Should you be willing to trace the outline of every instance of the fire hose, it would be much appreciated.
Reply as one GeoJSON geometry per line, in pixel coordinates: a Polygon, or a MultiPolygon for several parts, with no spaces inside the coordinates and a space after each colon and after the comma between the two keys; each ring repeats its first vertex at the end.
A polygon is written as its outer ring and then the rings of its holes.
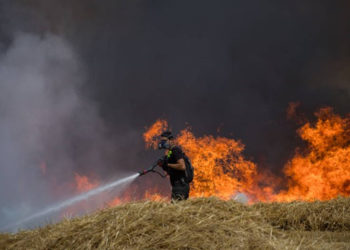
{"type": "Polygon", "coordinates": [[[162,173],[154,169],[158,166],[157,162],[155,163],[149,168],[145,170],[143,170],[139,172],[139,176],[141,176],[151,172],[156,173],[162,177],[163,178],[164,178],[168,175],[164,174],[162,174],[162,173]]]}

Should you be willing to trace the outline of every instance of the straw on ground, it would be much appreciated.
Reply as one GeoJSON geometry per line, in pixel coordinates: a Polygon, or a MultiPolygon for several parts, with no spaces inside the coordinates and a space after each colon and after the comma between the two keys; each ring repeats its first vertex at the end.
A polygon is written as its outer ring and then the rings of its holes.
{"type": "Polygon", "coordinates": [[[0,248],[9,249],[350,249],[350,198],[338,198],[330,201],[307,203],[303,202],[281,203],[260,203],[252,205],[246,205],[233,201],[224,201],[214,198],[199,198],[173,204],[165,201],[158,202],[148,201],[130,203],[107,209],[79,218],[63,220],[59,223],[34,230],[22,231],[16,234],[0,234],[0,248]]]}

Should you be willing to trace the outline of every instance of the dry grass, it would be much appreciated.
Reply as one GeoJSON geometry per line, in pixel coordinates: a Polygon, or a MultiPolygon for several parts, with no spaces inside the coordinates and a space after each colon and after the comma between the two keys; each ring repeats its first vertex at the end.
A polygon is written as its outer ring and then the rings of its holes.
{"type": "Polygon", "coordinates": [[[341,198],[326,202],[304,203],[286,203],[256,204],[252,206],[248,206],[232,201],[223,201],[213,198],[200,198],[172,204],[165,202],[141,202],[131,203],[103,210],[85,217],[65,220],[57,224],[30,231],[23,231],[13,235],[5,234],[0,235],[0,246],[6,249],[233,249],[350,249],[350,199],[341,198]]]}
{"type": "Polygon", "coordinates": [[[255,208],[261,211],[266,220],[274,226],[276,226],[281,229],[291,230],[321,231],[350,231],[350,198],[340,198],[325,202],[316,201],[311,203],[300,202],[282,203],[259,203],[254,205],[255,208]]]}

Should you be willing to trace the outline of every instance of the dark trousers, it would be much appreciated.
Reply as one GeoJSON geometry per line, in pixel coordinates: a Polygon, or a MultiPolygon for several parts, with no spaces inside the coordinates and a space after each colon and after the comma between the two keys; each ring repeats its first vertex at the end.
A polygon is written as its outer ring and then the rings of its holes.
{"type": "Polygon", "coordinates": [[[181,182],[177,182],[172,185],[172,192],[171,197],[172,201],[174,201],[187,200],[189,197],[190,187],[188,183],[181,182]]]}

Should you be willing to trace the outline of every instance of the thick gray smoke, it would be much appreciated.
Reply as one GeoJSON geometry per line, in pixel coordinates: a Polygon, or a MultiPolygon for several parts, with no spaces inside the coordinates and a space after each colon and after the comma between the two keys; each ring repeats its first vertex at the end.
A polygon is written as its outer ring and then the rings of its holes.
{"type": "Polygon", "coordinates": [[[12,222],[52,202],[73,194],[75,190],[74,181],[75,172],[79,170],[94,169],[94,174],[98,173],[99,166],[108,165],[105,159],[106,151],[111,150],[108,137],[101,121],[92,103],[82,96],[81,91],[85,78],[85,74],[78,57],[68,43],[60,37],[50,34],[42,36],[21,33],[17,33],[8,49],[0,55],[0,198],[0,214],[1,224],[12,222]]]}
{"type": "MultiPolygon", "coordinates": [[[[263,1],[259,0],[185,1],[38,0],[0,0],[1,104],[1,170],[0,195],[2,216],[18,209],[24,210],[54,198],[48,193],[64,194],[75,172],[86,175],[94,173],[103,179],[127,170],[138,170],[148,166],[157,155],[145,150],[142,138],[143,129],[159,118],[166,118],[176,134],[188,124],[192,126],[195,135],[216,134],[220,127],[220,135],[240,139],[246,146],[245,154],[262,168],[268,168],[278,175],[300,142],[296,134],[297,125],[285,118],[289,102],[299,101],[301,112],[310,118],[317,109],[323,106],[332,106],[340,114],[349,113],[350,17],[348,0],[263,1]],[[41,178],[43,174],[40,167],[43,162],[47,165],[46,178],[41,178]],[[39,195],[28,195],[46,189],[52,186],[39,195]],[[33,35],[19,35],[19,30],[33,35]]],[[[154,181],[146,187],[156,185],[154,181]]]]}

